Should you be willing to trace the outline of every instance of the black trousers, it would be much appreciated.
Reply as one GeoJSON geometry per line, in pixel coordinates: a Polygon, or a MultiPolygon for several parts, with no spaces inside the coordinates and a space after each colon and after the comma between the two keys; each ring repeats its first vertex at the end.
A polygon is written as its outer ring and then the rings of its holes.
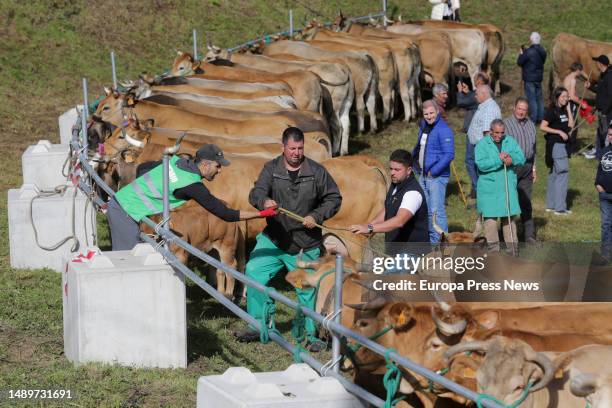
{"type": "Polygon", "coordinates": [[[532,204],[531,200],[533,187],[533,163],[528,162],[525,164],[514,168],[518,180],[517,188],[519,204],[521,209],[521,219],[524,231],[524,239],[532,238],[535,239],[535,227],[532,215],[532,204]]]}

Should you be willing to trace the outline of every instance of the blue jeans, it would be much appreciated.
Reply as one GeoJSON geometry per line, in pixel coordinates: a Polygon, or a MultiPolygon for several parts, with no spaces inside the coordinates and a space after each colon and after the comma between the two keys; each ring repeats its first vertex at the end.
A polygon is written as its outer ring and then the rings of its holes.
{"type": "Polygon", "coordinates": [[[612,193],[607,193],[599,193],[600,210],[601,218],[601,231],[602,251],[602,255],[608,259],[612,259],[612,193]]]}
{"type": "Polygon", "coordinates": [[[432,177],[424,175],[420,175],[419,182],[424,192],[428,208],[429,222],[429,234],[431,243],[436,243],[440,241],[440,235],[433,229],[432,216],[435,211],[436,214],[436,222],[439,227],[446,232],[448,232],[448,222],[445,207],[445,202],[446,188],[449,180],[449,176],[444,176],[432,177]]]}
{"type": "Polygon", "coordinates": [[[466,135],[466,142],[465,163],[466,169],[471,181],[472,187],[472,191],[476,192],[477,188],[478,174],[477,168],[475,162],[475,145],[471,144],[466,135]]]}
{"type": "Polygon", "coordinates": [[[529,116],[534,123],[540,123],[544,116],[544,105],[542,89],[541,82],[524,82],[524,86],[525,96],[528,100],[529,108],[529,116]]]}

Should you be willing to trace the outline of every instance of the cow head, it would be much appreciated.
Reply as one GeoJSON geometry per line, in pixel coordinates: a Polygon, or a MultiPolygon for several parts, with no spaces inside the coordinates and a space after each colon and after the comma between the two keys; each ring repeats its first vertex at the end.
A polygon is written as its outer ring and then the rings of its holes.
{"type": "Polygon", "coordinates": [[[177,51],[177,55],[174,60],[172,66],[170,70],[170,76],[185,76],[192,75],[198,73],[203,73],[200,67],[202,61],[196,61],[193,56],[189,53],[177,51]]]}
{"type": "Polygon", "coordinates": [[[570,390],[575,396],[585,398],[589,405],[594,408],[608,408],[612,407],[612,374],[608,373],[600,373],[596,374],[592,373],[581,373],[572,378],[570,385],[570,390]]]}
{"type": "Polygon", "coordinates": [[[204,58],[204,62],[211,62],[220,59],[227,60],[231,60],[231,54],[225,49],[223,49],[214,45],[207,45],[207,52],[204,58]]]}
{"type": "Polygon", "coordinates": [[[477,222],[475,232],[466,232],[468,231],[446,233],[437,223],[437,215],[435,210],[432,215],[432,225],[434,229],[440,236],[440,242],[442,243],[455,244],[486,243],[486,239],[481,236],[482,232],[482,224],[477,222]]]}
{"type": "Polygon", "coordinates": [[[100,120],[116,126],[120,126],[125,121],[129,119],[132,115],[130,110],[136,105],[136,98],[133,93],[121,94],[115,91],[111,91],[105,88],[106,96],[99,104],[94,116],[100,120]]]}
{"type": "MultiPolygon", "coordinates": [[[[496,336],[489,340],[461,343],[447,350],[445,357],[449,362],[455,354],[467,352],[475,352],[484,354],[483,361],[476,373],[478,391],[492,396],[507,404],[515,403],[522,395],[528,384],[533,384],[528,392],[532,393],[545,387],[554,377],[555,370],[552,362],[545,354],[536,352],[526,343],[517,339],[511,339],[500,336],[496,336]]],[[[534,407],[534,401],[531,394],[520,406],[534,407]]]]}

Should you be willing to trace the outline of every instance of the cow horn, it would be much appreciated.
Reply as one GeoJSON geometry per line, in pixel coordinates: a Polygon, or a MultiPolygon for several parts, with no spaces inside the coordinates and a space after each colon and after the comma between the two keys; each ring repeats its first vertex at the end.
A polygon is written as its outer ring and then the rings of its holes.
{"type": "Polygon", "coordinates": [[[459,321],[455,323],[447,323],[443,321],[439,318],[435,312],[434,306],[431,309],[431,315],[434,322],[439,331],[446,336],[450,336],[462,333],[466,330],[467,322],[464,318],[459,321]]]}
{"type": "Polygon", "coordinates": [[[394,21],[390,19],[385,15],[384,17],[385,23],[389,23],[393,24],[394,22],[394,21]]]}
{"type": "Polygon", "coordinates": [[[319,265],[320,261],[305,261],[301,258],[303,258],[303,248],[299,253],[296,258],[296,265],[298,268],[307,269],[316,269],[319,265]]]}
{"type": "Polygon", "coordinates": [[[125,136],[125,140],[131,145],[135,147],[142,148],[146,147],[145,146],[145,144],[143,141],[139,141],[133,138],[128,134],[126,132],[125,136]]]}
{"type": "Polygon", "coordinates": [[[378,310],[384,307],[387,302],[385,298],[381,296],[379,296],[374,299],[370,301],[356,304],[346,304],[344,305],[353,309],[363,311],[374,310],[378,310]]]}
{"type": "Polygon", "coordinates": [[[529,349],[527,357],[528,360],[533,362],[540,366],[544,372],[544,373],[541,379],[531,387],[530,392],[534,392],[543,388],[547,386],[550,381],[554,378],[555,371],[556,371],[551,360],[544,354],[539,352],[536,352],[531,349],[529,349]]]}
{"type": "Polygon", "coordinates": [[[571,380],[570,387],[571,392],[576,396],[581,397],[586,397],[591,394],[595,392],[598,384],[598,377],[596,374],[588,373],[581,373],[571,380]]]}
{"type": "Polygon", "coordinates": [[[434,229],[436,232],[437,233],[442,236],[442,235],[446,233],[443,230],[437,223],[437,211],[433,211],[432,216],[432,225],[434,229]]]}
{"type": "Polygon", "coordinates": [[[398,22],[402,22],[402,16],[401,13],[398,17],[398,22]]]}
{"type": "Polygon", "coordinates": [[[453,356],[464,352],[481,351],[486,353],[489,345],[487,341],[472,341],[460,343],[451,347],[445,351],[443,358],[444,358],[445,364],[449,364],[453,356]]]}

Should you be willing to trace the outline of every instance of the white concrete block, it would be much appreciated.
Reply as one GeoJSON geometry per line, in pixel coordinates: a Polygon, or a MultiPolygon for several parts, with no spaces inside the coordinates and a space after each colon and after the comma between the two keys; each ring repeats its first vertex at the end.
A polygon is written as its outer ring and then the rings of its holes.
{"type": "Polygon", "coordinates": [[[65,192],[52,196],[35,198],[30,212],[31,200],[41,192],[34,184],[25,184],[19,189],[11,189],[8,193],[8,205],[10,256],[11,266],[17,268],[49,268],[61,273],[64,267],[63,258],[68,257],[75,241],[69,240],[55,250],[49,251],[41,249],[36,243],[32,221],[37,229],[39,243],[43,246],[51,246],[68,236],[72,235],[72,222],[75,221],[75,232],[81,249],[87,245],[86,237],[90,244],[93,239],[92,235],[95,227],[95,212],[91,204],[86,206],[87,199],[79,190],[75,196],[75,187],[68,187],[65,192]]]}
{"type": "Polygon", "coordinates": [[[50,190],[60,185],[66,185],[68,182],[66,176],[62,175],[62,170],[69,153],[69,149],[68,145],[54,144],[47,140],[40,140],[38,144],[29,146],[22,156],[22,171],[24,184],[34,184],[41,190],[50,190]]]}
{"type": "Polygon", "coordinates": [[[339,381],[330,377],[320,377],[317,372],[305,364],[293,364],[283,372],[275,372],[253,373],[245,367],[231,367],[224,374],[199,377],[197,392],[197,408],[290,408],[312,407],[323,408],[362,408],[367,406],[354,396],[348,393],[339,381]]]}
{"type": "Polygon", "coordinates": [[[68,110],[58,117],[60,137],[60,143],[63,144],[69,145],[70,141],[72,138],[72,128],[75,124],[78,118],[78,114],[77,109],[78,108],[80,112],[84,105],[78,105],[77,108],[72,108],[68,110]]]}
{"type": "Polygon", "coordinates": [[[114,251],[95,256],[92,261],[86,263],[68,262],[62,274],[64,337],[64,348],[66,357],[77,365],[89,362],[98,362],[139,367],[186,367],[187,357],[185,284],[182,276],[171,268],[163,259],[155,264],[150,261],[145,265],[148,255],[135,256],[129,251],[114,251]]]}

